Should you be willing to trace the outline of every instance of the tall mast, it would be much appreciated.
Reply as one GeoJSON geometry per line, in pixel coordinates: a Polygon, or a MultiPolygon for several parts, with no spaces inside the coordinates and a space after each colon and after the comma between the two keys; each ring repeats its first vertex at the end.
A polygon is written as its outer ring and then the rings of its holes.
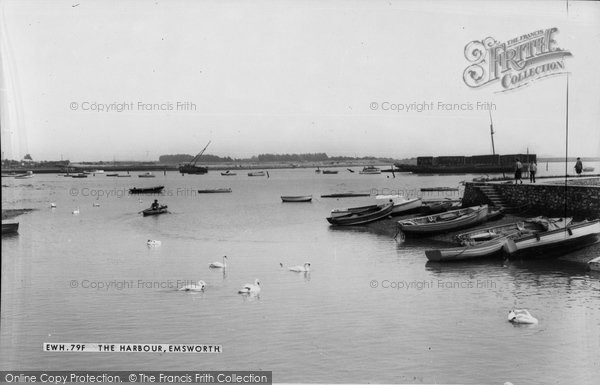
{"type": "Polygon", "coordinates": [[[490,118],[490,129],[491,141],[492,145],[493,155],[495,155],[495,151],[494,140],[493,136],[494,134],[492,118],[491,114],[491,110],[488,110],[490,118]]]}
{"type": "MultiPolygon", "coordinates": [[[[568,196],[567,198],[568,190],[568,150],[569,128],[569,76],[567,73],[566,92],[566,105],[565,128],[565,183],[564,206],[564,216],[566,220],[568,210],[568,196]]],[[[566,225],[564,229],[567,229],[566,225]]]]}
{"type": "Polygon", "coordinates": [[[211,142],[210,140],[207,144],[198,155],[195,156],[197,157],[194,157],[191,163],[194,165],[196,164],[199,159],[205,151],[211,142]]]}

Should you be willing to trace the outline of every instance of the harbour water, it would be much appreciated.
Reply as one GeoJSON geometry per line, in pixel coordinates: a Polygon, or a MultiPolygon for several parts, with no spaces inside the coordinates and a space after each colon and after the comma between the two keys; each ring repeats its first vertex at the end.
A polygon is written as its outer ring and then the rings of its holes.
{"type": "MultiPolygon", "coordinates": [[[[322,199],[321,194],[350,191],[419,194],[419,187],[458,186],[473,175],[421,176],[405,174],[358,175],[340,169],[339,175],[318,175],[311,169],[269,170],[269,177],[248,177],[244,171],[224,178],[217,171],[201,176],[156,173],[156,178],[111,178],[101,174],[80,180],[49,174],[26,180],[2,178],[3,208],[33,208],[37,210],[14,219],[21,223],[18,236],[2,237],[2,333],[0,337],[0,369],[154,370],[272,370],[275,382],[428,383],[595,383],[600,375],[600,276],[574,260],[588,259],[600,255],[600,244],[570,253],[572,258],[444,264],[428,264],[423,251],[440,241],[421,239],[398,243],[388,231],[370,227],[336,229],[324,220],[332,208],[363,204],[361,199],[322,199]],[[221,354],[95,353],[43,353],[43,342],[182,343],[222,344],[221,354]],[[506,321],[509,308],[528,308],[540,324],[515,326],[506,321]],[[169,206],[170,214],[144,218],[138,213],[156,199],[169,206]],[[259,298],[238,296],[237,289],[259,277],[262,289],[259,298]],[[161,196],[128,196],[129,187],[166,186],[161,196]],[[179,292],[177,286],[202,279],[208,284],[204,293],[179,292]],[[313,194],[313,203],[282,203],[279,196],[313,194]],[[298,265],[311,262],[311,274],[294,273],[280,267],[298,265]],[[196,194],[197,189],[231,187],[232,194],[196,194]],[[229,263],[225,272],[207,267],[227,254],[229,263]],[[161,240],[161,247],[147,247],[147,239],[161,240]]],[[[551,163],[558,175],[565,166],[551,163]]],[[[450,191],[440,196],[453,198],[450,191]]]]}

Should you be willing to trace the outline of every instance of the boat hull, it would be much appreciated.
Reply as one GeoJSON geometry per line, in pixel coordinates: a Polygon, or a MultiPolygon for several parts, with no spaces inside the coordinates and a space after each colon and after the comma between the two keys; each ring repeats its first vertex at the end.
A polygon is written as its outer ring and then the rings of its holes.
{"type": "Polygon", "coordinates": [[[203,175],[208,173],[208,168],[206,167],[191,165],[187,164],[189,165],[180,166],[179,171],[182,175],[187,174],[203,175]]]}
{"type": "Polygon", "coordinates": [[[248,173],[248,176],[251,177],[259,177],[267,175],[264,173],[266,172],[261,171],[259,172],[252,172],[248,173]]]}
{"type": "Polygon", "coordinates": [[[391,199],[394,204],[391,215],[395,216],[410,213],[419,210],[422,204],[421,198],[406,199],[402,196],[386,195],[377,195],[375,199],[381,201],[391,199]]]}
{"type": "Polygon", "coordinates": [[[133,188],[129,190],[130,195],[131,194],[157,194],[161,193],[164,188],[164,186],[156,186],[158,187],[148,188],[133,188]]]}
{"type": "Polygon", "coordinates": [[[312,198],[312,196],[281,196],[282,202],[311,202],[312,198]]]}
{"type": "Polygon", "coordinates": [[[154,216],[166,213],[168,212],[167,210],[167,206],[162,206],[157,210],[147,209],[142,211],[142,214],[144,217],[149,216],[154,216]]]}
{"type": "Polygon", "coordinates": [[[596,271],[600,271],[600,257],[597,257],[588,262],[588,266],[590,270],[596,271]]]}
{"type": "Polygon", "coordinates": [[[368,206],[363,208],[349,209],[345,215],[340,212],[335,216],[333,211],[331,217],[326,218],[329,223],[333,225],[344,226],[359,225],[366,224],[377,221],[386,217],[390,216],[393,207],[393,203],[389,203],[382,205],[368,206]]]}
{"type": "Polygon", "coordinates": [[[430,234],[447,232],[469,227],[479,224],[487,220],[488,206],[485,205],[452,211],[431,216],[421,217],[398,222],[399,229],[408,234],[422,234],[426,235],[430,234]]]}
{"type": "Polygon", "coordinates": [[[562,253],[566,250],[571,250],[580,248],[596,242],[600,233],[600,220],[595,220],[567,226],[566,228],[554,230],[539,234],[528,235],[523,237],[509,240],[504,247],[505,252],[512,256],[529,257],[549,257],[562,253]]]}
{"type": "Polygon", "coordinates": [[[7,234],[13,234],[18,233],[19,223],[17,222],[15,223],[2,223],[2,235],[7,234]]]}
{"type": "Polygon", "coordinates": [[[424,252],[429,261],[442,262],[455,261],[459,261],[476,258],[481,258],[493,256],[501,251],[506,240],[507,239],[498,239],[471,246],[466,246],[454,248],[434,250],[428,250],[424,252]]]}
{"type": "Polygon", "coordinates": [[[372,194],[364,193],[338,193],[334,194],[331,194],[321,195],[321,198],[342,198],[361,197],[367,197],[371,195],[372,194]]]}
{"type": "Polygon", "coordinates": [[[210,189],[198,190],[198,193],[202,194],[219,193],[231,193],[233,189],[229,188],[220,188],[218,189],[210,189]]]}

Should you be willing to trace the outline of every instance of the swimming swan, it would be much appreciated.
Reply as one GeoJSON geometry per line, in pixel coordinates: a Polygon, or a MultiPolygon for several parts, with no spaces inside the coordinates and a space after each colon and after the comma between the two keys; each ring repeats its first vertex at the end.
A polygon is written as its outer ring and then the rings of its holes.
{"type": "Polygon", "coordinates": [[[294,272],[310,272],[310,263],[306,262],[303,266],[298,266],[288,267],[288,270],[294,272]]]}
{"type": "Polygon", "coordinates": [[[517,309],[513,310],[510,310],[508,316],[508,321],[513,323],[526,324],[537,324],[538,320],[531,315],[526,309],[517,309]]]}
{"type": "Polygon", "coordinates": [[[214,262],[209,265],[209,268],[226,268],[227,266],[227,256],[223,256],[222,262],[214,262]]]}
{"type": "Polygon", "coordinates": [[[204,291],[206,284],[203,280],[199,280],[197,284],[193,284],[187,285],[177,290],[182,291],[204,291]]]}
{"type": "Polygon", "coordinates": [[[260,285],[260,280],[256,279],[254,284],[245,284],[243,288],[238,291],[239,294],[252,294],[256,295],[260,293],[261,290],[260,285]]]}

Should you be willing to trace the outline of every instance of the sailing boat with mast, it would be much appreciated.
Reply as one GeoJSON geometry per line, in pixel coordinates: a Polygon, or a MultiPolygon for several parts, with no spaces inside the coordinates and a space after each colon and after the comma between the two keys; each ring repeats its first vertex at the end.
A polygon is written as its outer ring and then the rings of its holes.
{"type": "Polygon", "coordinates": [[[199,153],[188,163],[179,167],[179,170],[182,175],[186,174],[205,174],[209,171],[207,167],[197,165],[198,160],[203,154],[208,146],[211,142],[210,140],[207,145],[203,148],[201,152],[199,153]]]}

